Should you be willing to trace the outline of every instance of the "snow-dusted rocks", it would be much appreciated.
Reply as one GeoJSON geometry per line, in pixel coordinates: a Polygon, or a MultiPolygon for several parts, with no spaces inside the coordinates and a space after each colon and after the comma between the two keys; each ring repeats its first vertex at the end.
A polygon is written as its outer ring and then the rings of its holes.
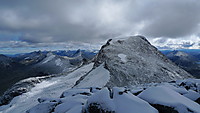
{"type": "Polygon", "coordinates": [[[198,80],[192,79],[180,81],[175,81],[170,83],[166,83],[146,84],[135,86],[132,88],[117,87],[109,88],[106,87],[102,88],[93,87],[83,88],[76,88],[70,89],[62,93],[62,95],[58,98],[42,98],[38,99],[39,104],[29,110],[27,110],[31,113],[35,113],[36,110],[38,113],[47,112],[50,110],[54,113],[159,113],[199,113],[200,109],[200,105],[194,100],[199,97],[199,88],[190,87],[187,89],[183,86],[179,84],[185,82],[188,85],[194,84],[199,85],[198,80]],[[40,111],[37,110],[42,108],[43,107],[45,108],[40,111]]]}
{"type": "Polygon", "coordinates": [[[97,88],[92,87],[94,88],[76,89],[72,89],[67,91],[63,93],[59,99],[39,99],[39,104],[27,111],[29,113],[45,113],[49,112],[60,113],[82,113],[80,112],[89,113],[125,113],[123,112],[130,113],[134,113],[132,112],[139,113],[158,113],[158,111],[145,101],[135,96],[124,88],[115,88],[111,89],[105,88],[101,89],[97,88]]]}
{"type": "Polygon", "coordinates": [[[86,113],[95,113],[103,111],[103,112],[118,113],[125,113],[123,112],[130,113],[134,113],[132,112],[139,113],[158,113],[158,111],[149,104],[143,100],[135,96],[128,91],[124,88],[114,88],[109,90],[106,88],[103,89],[90,97],[87,101],[85,111],[86,109],[86,113]]]}
{"type": "Polygon", "coordinates": [[[153,87],[148,89],[144,91],[140,94],[137,96],[145,100],[161,111],[167,110],[166,108],[167,106],[168,110],[171,109],[171,111],[178,111],[180,113],[186,113],[191,112],[198,113],[200,110],[200,105],[193,101],[183,96],[177,92],[167,87],[161,86],[157,86],[159,87],[153,87]],[[166,109],[163,109],[164,108],[166,109]]]}
{"type": "MultiPolygon", "coordinates": [[[[105,68],[109,71],[111,76],[109,80],[105,86],[109,87],[120,86],[127,86],[146,83],[157,82],[169,81],[173,80],[187,78],[192,76],[185,71],[174,64],[169,60],[160,52],[145,39],[145,37],[141,36],[128,36],[130,37],[125,37],[122,39],[117,39],[113,40],[111,39],[104,45],[102,47],[95,59],[94,69],[95,68],[97,68],[103,64],[105,68]]],[[[93,73],[95,69],[94,70],[89,73],[93,73]]]]}

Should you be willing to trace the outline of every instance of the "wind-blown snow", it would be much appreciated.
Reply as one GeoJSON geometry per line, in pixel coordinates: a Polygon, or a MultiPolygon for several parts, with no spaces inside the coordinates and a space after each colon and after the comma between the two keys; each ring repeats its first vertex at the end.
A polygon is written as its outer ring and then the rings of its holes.
{"type": "Polygon", "coordinates": [[[104,68],[104,64],[101,64],[101,65],[93,70],[75,87],[83,88],[81,87],[104,87],[109,80],[110,78],[110,74],[108,70],[104,68]]]}
{"type": "Polygon", "coordinates": [[[118,54],[118,57],[120,57],[120,59],[124,62],[128,61],[126,59],[126,57],[128,55],[122,54],[118,54]]]}
{"type": "Polygon", "coordinates": [[[93,63],[92,63],[82,67],[67,75],[65,75],[58,77],[53,78],[47,81],[44,81],[38,84],[33,88],[32,87],[31,91],[23,94],[14,98],[10,103],[11,104],[5,105],[0,107],[0,113],[23,113],[37,104],[39,104],[38,103],[37,99],[43,97],[54,98],[59,96],[64,91],[73,87],[76,81],[82,76],[87,73],[92,69],[93,65],[93,63]]]}

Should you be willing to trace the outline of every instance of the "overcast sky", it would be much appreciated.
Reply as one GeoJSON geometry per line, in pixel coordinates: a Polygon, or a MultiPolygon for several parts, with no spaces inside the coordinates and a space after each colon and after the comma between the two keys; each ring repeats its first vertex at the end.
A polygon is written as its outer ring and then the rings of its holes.
{"type": "Polygon", "coordinates": [[[101,42],[105,42],[106,39],[123,35],[133,35],[140,34],[145,36],[156,46],[161,48],[170,46],[169,48],[173,47],[188,48],[199,48],[200,38],[200,0],[0,0],[0,45],[1,51],[6,48],[51,48],[53,45],[56,48],[68,48],[79,47],[78,44],[90,47],[101,42]]]}

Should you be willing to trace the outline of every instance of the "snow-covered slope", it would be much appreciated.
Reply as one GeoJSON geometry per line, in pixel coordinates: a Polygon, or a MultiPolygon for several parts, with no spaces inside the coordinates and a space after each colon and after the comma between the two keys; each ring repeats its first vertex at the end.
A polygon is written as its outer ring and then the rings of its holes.
{"type": "Polygon", "coordinates": [[[34,88],[30,89],[32,90],[28,92],[16,97],[7,105],[0,106],[0,113],[23,113],[27,111],[29,109],[37,104],[37,99],[42,97],[51,98],[59,97],[60,94],[67,89],[68,89],[72,88],[78,79],[82,76],[87,73],[92,69],[93,63],[91,63],[80,68],[69,74],[63,75],[59,77],[55,77],[51,79],[43,81],[40,83],[36,84],[34,88]]]}
{"type": "MultiPolygon", "coordinates": [[[[99,73],[94,74],[98,68],[103,66],[104,70],[108,70],[109,72],[110,77],[109,81],[104,85],[109,87],[118,86],[128,86],[145,83],[157,82],[172,81],[170,80],[182,79],[187,78],[192,76],[185,71],[177,66],[169,60],[160,52],[145,39],[145,37],[141,36],[131,36],[129,37],[124,37],[121,39],[117,39],[113,40],[111,39],[104,45],[102,47],[97,56],[95,60],[94,68],[85,78],[89,83],[89,81],[92,83],[94,79],[92,79],[88,80],[91,74],[95,75],[99,75],[100,73],[104,73],[103,70],[99,73]]],[[[83,79],[83,81],[87,81],[85,80],[83,79]]],[[[93,85],[96,86],[96,84],[93,85]]]]}
{"type": "Polygon", "coordinates": [[[106,85],[110,78],[110,76],[109,71],[104,68],[104,64],[101,64],[100,66],[96,68],[91,72],[82,80],[81,80],[79,84],[75,86],[76,88],[79,87],[92,87],[90,86],[97,87],[102,87],[106,85]]]}
{"type": "Polygon", "coordinates": [[[74,68],[80,65],[81,65],[81,60],[78,65],[78,63],[74,64],[72,64],[70,60],[74,59],[75,58],[71,58],[55,55],[57,54],[53,54],[52,52],[49,52],[43,60],[34,65],[35,68],[42,67],[46,68],[48,73],[48,70],[52,70],[57,73],[65,72],[70,71],[71,68],[74,68]]]}

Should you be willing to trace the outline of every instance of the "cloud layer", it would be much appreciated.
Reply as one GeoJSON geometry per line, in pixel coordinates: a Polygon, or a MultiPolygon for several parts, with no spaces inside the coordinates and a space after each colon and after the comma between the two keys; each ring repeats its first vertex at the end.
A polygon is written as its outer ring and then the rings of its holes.
{"type": "Polygon", "coordinates": [[[129,34],[141,34],[147,36],[151,40],[162,37],[162,39],[177,38],[182,38],[186,39],[194,35],[199,39],[200,31],[200,0],[147,0],[83,0],[36,0],[30,1],[26,0],[14,1],[6,0],[0,2],[0,41],[21,41],[29,44],[46,43],[56,43],[73,41],[84,42],[97,42],[120,35],[129,34]]]}

